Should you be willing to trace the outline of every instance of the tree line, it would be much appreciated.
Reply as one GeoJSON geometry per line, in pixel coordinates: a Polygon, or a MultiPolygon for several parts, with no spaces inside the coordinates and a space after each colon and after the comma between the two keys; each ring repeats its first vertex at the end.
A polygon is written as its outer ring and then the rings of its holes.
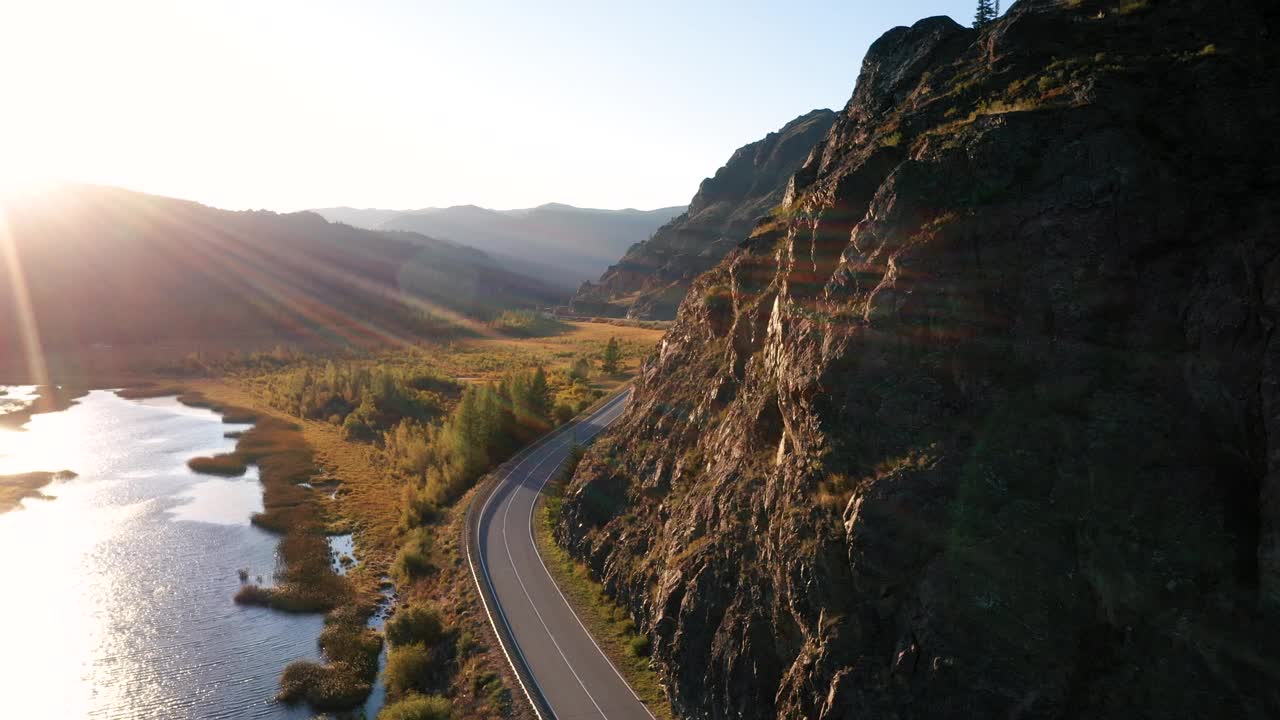
{"type": "Polygon", "coordinates": [[[383,442],[387,455],[410,480],[405,492],[405,524],[410,527],[422,524],[433,510],[454,500],[473,485],[482,475],[565,418],[556,412],[546,374],[541,367],[531,371],[510,373],[495,383],[471,385],[464,389],[458,404],[444,421],[437,424],[405,419],[384,434],[383,442]]]}
{"type": "Polygon", "coordinates": [[[301,418],[326,421],[342,427],[344,438],[361,441],[373,441],[405,419],[425,422],[442,416],[450,401],[461,390],[455,382],[426,369],[416,368],[407,369],[365,364],[340,364],[329,361],[319,369],[309,365],[287,369],[270,376],[265,393],[266,401],[275,408],[301,418]]]}

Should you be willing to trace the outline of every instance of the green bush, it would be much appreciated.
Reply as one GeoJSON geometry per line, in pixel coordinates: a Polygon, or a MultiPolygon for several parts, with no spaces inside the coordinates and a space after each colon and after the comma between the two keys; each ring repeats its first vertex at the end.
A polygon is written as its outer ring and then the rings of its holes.
{"type": "Polygon", "coordinates": [[[455,651],[458,658],[464,659],[479,651],[484,649],[478,642],[473,634],[468,631],[463,631],[458,637],[455,646],[455,651]]]}
{"type": "Polygon", "coordinates": [[[382,639],[372,630],[361,626],[348,623],[328,624],[321,633],[319,641],[326,657],[335,663],[342,663],[367,682],[371,682],[376,677],[378,660],[382,645],[382,639]]]}
{"type": "Polygon", "coordinates": [[[343,438],[352,441],[368,441],[373,440],[375,436],[373,431],[357,412],[348,415],[343,423],[342,428],[343,438]]]}
{"type": "Polygon", "coordinates": [[[451,703],[445,698],[438,696],[412,696],[385,706],[378,716],[378,720],[448,720],[451,715],[451,703]]]}
{"type": "Polygon", "coordinates": [[[555,407],[553,413],[555,421],[557,425],[566,423],[575,416],[574,408],[564,402],[560,402],[555,407]]]}
{"type": "Polygon", "coordinates": [[[650,655],[651,649],[651,643],[648,635],[642,635],[632,638],[629,642],[629,650],[634,657],[646,657],[650,655]]]}
{"type": "Polygon", "coordinates": [[[397,646],[393,642],[393,648],[389,655],[383,674],[384,683],[392,693],[398,694],[425,689],[423,684],[431,674],[432,660],[430,653],[424,645],[416,644],[397,646]]]}
{"type": "Polygon", "coordinates": [[[420,644],[427,646],[436,644],[443,637],[444,627],[439,613],[430,608],[418,606],[407,606],[398,609],[386,624],[385,631],[388,642],[393,646],[420,644]]]}
{"type": "Polygon", "coordinates": [[[405,543],[398,552],[392,567],[392,575],[404,583],[425,576],[434,571],[435,567],[431,560],[432,543],[429,529],[424,527],[418,527],[410,531],[405,543]]]}
{"type": "Polygon", "coordinates": [[[472,690],[474,694],[478,696],[487,695],[502,687],[501,677],[495,672],[491,671],[476,674],[472,679],[472,690]]]}

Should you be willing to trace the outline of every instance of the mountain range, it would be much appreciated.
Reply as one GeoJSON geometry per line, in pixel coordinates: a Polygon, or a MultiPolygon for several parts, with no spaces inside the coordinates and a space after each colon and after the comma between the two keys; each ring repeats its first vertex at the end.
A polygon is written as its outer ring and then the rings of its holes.
{"type": "Polygon", "coordinates": [[[403,211],[338,207],[317,209],[313,211],[329,220],[367,229],[407,231],[454,242],[482,250],[511,270],[536,276],[567,291],[566,296],[584,281],[596,277],[632,246],[649,238],[656,229],[683,211],[681,206],[646,211],[630,209],[616,210],[587,209],[552,203],[528,209],[493,210],[471,205],[403,211]]]}

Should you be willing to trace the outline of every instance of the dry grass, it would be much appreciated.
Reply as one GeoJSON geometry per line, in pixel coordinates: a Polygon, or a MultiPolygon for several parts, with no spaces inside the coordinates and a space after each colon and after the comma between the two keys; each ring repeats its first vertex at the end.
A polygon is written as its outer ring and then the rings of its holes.
{"type": "Polygon", "coordinates": [[[321,648],[330,662],[323,664],[306,661],[295,661],[287,666],[280,680],[280,689],[277,699],[287,703],[305,701],[314,708],[321,710],[350,708],[363,702],[370,692],[377,675],[378,658],[382,648],[382,637],[375,632],[351,623],[335,622],[326,626],[319,640],[321,648]]]}
{"type": "Polygon", "coordinates": [[[573,321],[564,323],[566,331],[552,336],[520,339],[500,338],[473,339],[455,344],[456,362],[464,366],[460,375],[478,379],[494,379],[510,369],[530,369],[539,365],[551,372],[568,369],[577,358],[590,358],[593,366],[598,369],[600,358],[610,338],[617,338],[622,355],[618,373],[610,375],[597,372],[592,378],[592,388],[606,394],[613,391],[634,377],[644,359],[665,333],[663,329],[592,322],[573,321]],[[469,367],[465,366],[472,360],[488,361],[469,367]]]}
{"type": "Polygon", "coordinates": [[[188,461],[188,466],[193,472],[229,477],[242,476],[247,470],[247,465],[241,457],[235,454],[225,454],[211,457],[196,457],[188,461]]]}
{"type": "Polygon", "coordinates": [[[22,500],[26,498],[38,498],[51,499],[39,490],[55,479],[74,477],[69,471],[63,471],[59,473],[43,472],[37,472],[6,476],[0,476],[0,514],[21,507],[22,500]]]}

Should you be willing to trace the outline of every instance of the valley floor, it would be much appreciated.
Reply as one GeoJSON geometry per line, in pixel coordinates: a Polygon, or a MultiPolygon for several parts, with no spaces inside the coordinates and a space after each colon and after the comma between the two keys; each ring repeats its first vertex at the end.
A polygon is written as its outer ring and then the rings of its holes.
{"type": "MultiPolygon", "coordinates": [[[[554,401],[574,409],[629,382],[662,332],[654,329],[587,322],[558,323],[551,332],[535,337],[487,336],[340,358],[284,353],[270,361],[241,358],[229,362],[203,357],[191,359],[188,365],[203,365],[205,376],[150,380],[151,391],[181,390],[202,396],[217,405],[239,408],[296,425],[318,471],[310,484],[333,497],[326,505],[326,533],[353,533],[359,565],[350,575],[357,607],[367,608],[384,580],[395,579],[399,607],[428,608],[439,615],[444,631],[429,651],[428,665],[415,671],[426,680],[416,687],[391,678],[391,699],[414,692],[445,696],[453,705],[454,716],[472,718],[505,717],[526,712],[516,683],[486,620],[460,548],[463,517],[474,492],[466,491],[431,514],[417,529],[406,517],[407,489],[413,476],[391,457],[380,438],[356,439],[337,418],[302,417],[282,400],[286,387],[301,372],[320,374],[332,362],[376,373],[383,369],[399,377],[427,374],[462,387],[487,384],[536,367],[545,369],[554,401]],[[617,373],[600,371],[600,359],[611,339],[616,339],[622,356],[617,373]],[[424,553],[423,571],[406,570],[406,546],[416,543],[424,553]]],[[[455,407],[460,395],[447,389],[432,397],[446,413],[455,407]]],[[[390,673],[398,673],[396,655],[404,652],[393,646],[390,673]]]]}

